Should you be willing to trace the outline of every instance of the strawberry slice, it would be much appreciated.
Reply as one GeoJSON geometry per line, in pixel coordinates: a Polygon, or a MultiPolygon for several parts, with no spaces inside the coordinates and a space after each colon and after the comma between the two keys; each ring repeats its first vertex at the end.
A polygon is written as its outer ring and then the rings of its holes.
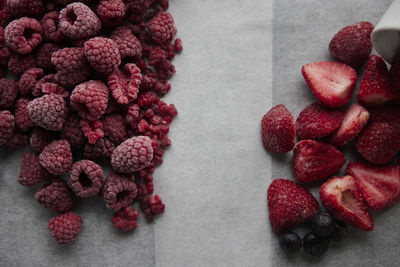
{"type": "Polygon", "coordinates": [[[390,81],[389,72],[383,59],[375,55],[369,56],[369,58],[361,80],[360,87],[357,94],[358,102],[363,105],[368,106],[373,106],[382,104],[396,98],[396,93],[390,81]]]}
{"type": "Polygon", "coordinates": [[[369,112],[365,108],[355,102],[346,112],[342,121],[338,129],[328,138],[328,142],[336,147],[340,147],[344,145],[356,137],[367,124],[370,116],[369,112]]]}
{"type": "Polygon", "coordinates": [[[346,161],[344,155],[333,146],[321,142],[309,140],[303,140],[296,144],[293,152],[292,163],[295,176],[295,179],[300,182],[313,182],[321,180],[331,176],[337,172],[342,167],[346,161]]]}
{"type": "Polygon", "coordinates": [[[393,166],[377,167],[367,164],[355,162],[348,164],[346,174],[353,176],[355,180],[358,190],[362,195],[367,204],[372,210],[377,211],[390,207],[398,201],[400,197],[400,166],[393,166]]]}
{"type": "Polygon", "coordinates": [[[287,179],[275,179],[270,185],[267,192],[267,196],[269,215],[271,226],[274,231],[280,233],[289,228],[310,220],[314,213],[316,213],[320,208],[318,203],[312,194],[299,184],[287,179]]]}
{"type": "Polygon", "coordinates": [[[355,179],[351,176],[348,175],[342,178],[334,177],[323,184],[320,189],[320,198],[323,204],[337,219],[362,230],[369,231],[373,230],[374,224],[373,219],[367,208],[361,195],[357,189],[355,179]]]}
{"type": "Polygon", "coordinates": [[[302,73],[313,94],[318,100],[322,104],[328,107],[338,107],[347,103],[351,98],[356,85],[357,77],[355,70],[345,64],[339,62],[321,61],[323,62],[318,62],[307,64],[302,67],[302,73]]]}

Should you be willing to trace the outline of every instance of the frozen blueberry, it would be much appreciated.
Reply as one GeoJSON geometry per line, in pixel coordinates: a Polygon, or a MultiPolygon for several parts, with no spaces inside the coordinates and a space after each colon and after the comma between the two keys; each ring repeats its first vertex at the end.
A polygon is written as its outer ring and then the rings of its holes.
{"type": "Polygon", "coordinates": [[[347,234],[347,228],[346,224],[340,221],[336,221],[335,229],[330,237],[331,240],[336,241],[340,241],[344,239],[347,234]]]}
{"type": "Polygon", "coordinates": [[[289,231],[282,235],[279,239],[279,244],[280,246],[285,252],[292,253],[298,252],[301,249],[302,245],[302,241],[298,234],[295,233],[291,231],[289,231]]]}
{"type": "Polygon", "coordinates": [[[311,232],[307,234],[306,234],[303,239],[303,248],[305,252],[311,255],[315,256],[319,256],[323,254],[324,254],[327,249],[327,242],[321,237],[311,232]]]}
{"type": "Polygon", "coordinates": [[[318,212],[313,215],[311,223],[312,230],[315,234],[323,237],[327,237],[331,235],[335,229],[335,227],[336,223],[334,219],[329,213],[323,212],[318,212]]]}

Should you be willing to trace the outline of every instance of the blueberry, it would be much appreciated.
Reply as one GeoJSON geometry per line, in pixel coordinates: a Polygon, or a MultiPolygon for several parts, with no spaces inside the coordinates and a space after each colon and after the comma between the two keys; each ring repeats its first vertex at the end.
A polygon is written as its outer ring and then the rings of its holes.
{"type": "Polygon", "coordinates": [[[329,213],[323,212],[318,212],[313,215],[311,223],[312,230],[315,234],[323,237],[327,237],[331,235],[334,232],[336,224],[335,219],[329,213]]]}
{"type": "Polygon", "coordinates": [[[327,249],[327,244],[326,240],[319,236],[318,236],[312,232],[311,232],[307,234],[306,234],[303,239],[303,248],[305,252],[309,254],[314,256],[318,256],[324,254],[327,249]]]}
{"type": "Polygon", "coordinates": [[[340,221],[337,221],[335,226],[335,230],[334,231],[330,237],[331,240],[336,241],[340,241],[344,239],[347,234],[347,228],[346,224],[340,221]]]}
{"type": "Polygon", "coordinates": [[[298,234],[290,231],[282,235],[279,239],[279,244],[280,246],[285,252],[292,253],[298,252],[301,249],[302,245],[302,241],[298,234]]]}

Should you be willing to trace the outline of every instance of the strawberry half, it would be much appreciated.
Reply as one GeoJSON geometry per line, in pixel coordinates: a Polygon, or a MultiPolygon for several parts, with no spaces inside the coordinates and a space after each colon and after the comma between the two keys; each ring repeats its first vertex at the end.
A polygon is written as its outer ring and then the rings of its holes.
{"type": "Polygon", "coordinates": [[[356,68],[360,67],[364,64],[368,57],[372,49],[372,45],[370,39],[371,32],[373,31],[374,27],[370,22],[360,22],[347,26],[343,28],[334,36],[330,42],[329,46],[329,50],[333,56],[338,58],[343,61],[347,64],[356,68]]]}
{"type": "Polygon", "coordinates": [[[358,104],[354,102],[349,108],[344,115],[343,119],[338,129],[328,138],[328,142],[336,147],[340,147],[347,143],[356,137],[367,124],[370,117],[369,112],[365,108],[358,104]]]}
{"type": "Polygon", "coordinates": [[[269,151],[275,153],[285,153],[293,149],[295,142],[295,125],[293,117],[284,105],[280,104],[270,109],[263,117],[261,123],[261,131],[262,141],[265,148],[269,151]]]}
{"type": "Polygon", "coordinates": [[[346,160],[343,154],[331,145],[320,142],[309,140],[303,140],[296,144],[293,153],[292,162],[295,178],[298,182],[313,182],[321,180],[331,176],[337,172],[344,164],[346,160]]]}
{"type": "Polygon", "coordinates": [[[328,107],[338,107],[347,103],[351,98],[356,85],[357,77],[355,70],[345,64],[338,62],[323,61],[304,65],[302,68],[302,73],[312,92],[319,102],[328,107]]]}
{"type": "Polygon", "coordinates": [[[374,224],[373,219],[367,208],[361,195],[357,190],[355,180],[352,176],[348,175],[342,178],[334,177],[323,184],[320,189],[320,198],[323,204],[337,219],[362,230],[369,231],[373,230],[374,224]]]}
{"type": "Polygon", "coordinates": [[[318,203],[311,193],[306,189],[300,185],[290,180],[284,179],[275,179],[270,185],[267,192],[267,196],[269,215],[271,226],[274,231],[280,233],[286,229],[297,225],[303,222],[310,220],[313,214],[317,212],[320,208],[318,203]]]}
{"type": "Polygon", "coordinates": [[[379,105],[392,100],[395,99],[396,95],[395,91],[390,81],[389,72],[383,59],[375,55],[369,56],[369,58],[361,80],[360,86],[357,94],[358,102],[363,105],[368,106],[372,106],[379,105]]]}
{"type": "Polygon", "coordinates": [[[335,131],[339,126],[343,118],[344,114],[341,110],[329,109],[324,107],[318,103],[314,103],[304,109],[299,115],[296,121],[296,133],[299,140],[306,139],[310,139],[312,140],[321,138],[329,135],[335,131]]]}
{"type": "Polygon", "coordinates": [[[378,211],[391,206],[399,200],[400,196],[400,166],[395,166],[377,167],[367,164],[355,162],[348,164],[346,172],[355,179],[358,190],[362,195],[368,206],[374,211],[378,211]]]}

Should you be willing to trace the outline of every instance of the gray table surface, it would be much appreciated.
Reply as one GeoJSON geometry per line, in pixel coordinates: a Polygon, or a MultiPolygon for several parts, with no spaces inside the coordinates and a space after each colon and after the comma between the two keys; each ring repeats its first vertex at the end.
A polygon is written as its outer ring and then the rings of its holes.
{"type": "MultiPolygon", "coordinates": [[[[110,223],[111,212],[106,209],[101,199],[81,200],[76,211],[84,218],[83,227],[79,238],[69,247],[60,247],[52,240],[47,228],[47,221],[55,214],[39,206],[34,199],[36,188],[25,188],[16,183],[21,152],[8,153],[0,148],[0,266],[296,266],[337,266],[341,265],[362,266],[398,266],[400,231],[397,227],[400,210],[399,204],[379,214],[374,214],[376,226],[373,232],[367,233],[352,229],[347,240],[340,244],[333,244],[322,258],[310,258],[303,254],[287,257],[279,248],[276,236],[271,232],[266,207],[266,190],[271,180],[278,177],[291,178],[290,155],[271,157],[262,147],[259,135],[260,118],[272,105],[284,103],[296,117],[300,111],[314,100],[300,73],[301,66],[306,63],[330,59],[328,45],[331,38],[341,27],[358,21],[367,20],[375,24],[389,5],[389,0],[330,1],[306,0],[246,0],[203,1],[170,0],[170,11],[174,16],[178,29],[178,36],[183,39],[184,52],[173,61],[178,72],[171,81],[173,88],[165,100],[176,104],[179,114],[171,126],[172,147],[166,152],[164,163],[155,173],[155,191],[162,196],[167,205],[166,213],[152,224],[146,223],[141,215],[138,229],[130,234],[120,234],[110,223]]],[[[318,187],[311,189],[316,196],[318,187]]]]}

